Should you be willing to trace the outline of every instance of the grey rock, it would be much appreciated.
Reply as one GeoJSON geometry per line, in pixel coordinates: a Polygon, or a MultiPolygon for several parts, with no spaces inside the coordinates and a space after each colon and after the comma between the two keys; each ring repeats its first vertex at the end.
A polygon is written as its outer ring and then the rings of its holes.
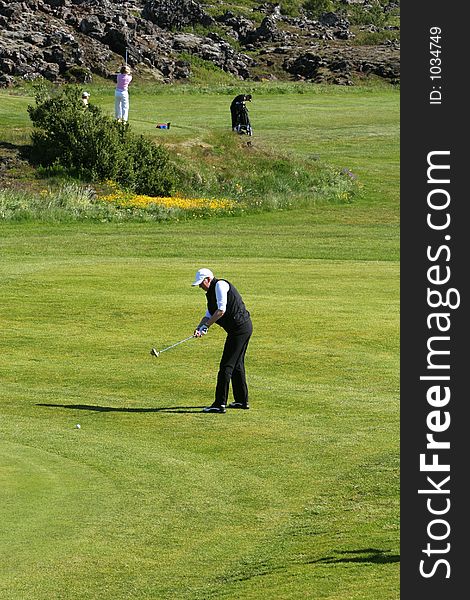
{"type": "MultiPolygon", "coordinates": [[[[190,77],[190,62],[182,60],[181,53],[193,55],[211,63],[235,77],[245,79],[255,78],[269,79],[270,70],[280,78],[296,80],[329,81],[342,85],[355,73],[362,77],[373,74],[398,83],[400,75],[400,45],[397,39],[375,47],[348,46],[352,35],[348,21],[339,13],[324,13],[317,22],[302,14],[298,18],[281,15],[280,3],[264,2],[252,10],[265,15],[258,28],[255,21],[227,9],[216,21],[205,10],[208,4],[187,0],[0,0],[0,75],[29,79],[44,77],[57,82],[81,79],[95,74],[112,79],[117,65],[126,58],[136,74],[142,73],[159,81],[169,82],[190,77]],[[192,28],[194,32],[188,33],[180,28],[192,28]]],[[[399,8],[399,2],[391,1],[387,6],[389,11],[399,8]]]]}
{"type": "Polygon", "coordinates": [[[211,25],[214,21],[202,8],[200,4],[194,0],[150,0],[146,2],[141,15],[164,29],[173,30],[179,30],[186,26],[198,24],[206,26],[211,25]]]}

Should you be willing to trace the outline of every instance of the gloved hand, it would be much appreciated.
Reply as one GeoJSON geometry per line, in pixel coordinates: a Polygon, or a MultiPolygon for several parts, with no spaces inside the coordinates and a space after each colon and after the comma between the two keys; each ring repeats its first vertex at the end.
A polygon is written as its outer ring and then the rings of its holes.
{"type": "Polygon", "coordinates": [[[208,330],[208,327],[205,325],[199,325],[201,326],[197,327],[194,333],[194,334],[196,337],[200,337],[203,335],[207,334],[208,330]]]}

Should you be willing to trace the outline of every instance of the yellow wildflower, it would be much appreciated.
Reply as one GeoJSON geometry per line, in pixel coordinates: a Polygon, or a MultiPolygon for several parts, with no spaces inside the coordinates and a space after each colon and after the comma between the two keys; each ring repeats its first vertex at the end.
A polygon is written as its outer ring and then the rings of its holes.
{"type": "Polygon", "coordinates": [[[125,208],[137,208],[144,209],[148,208],[152,205],[161,206],[167,208],[179,208],[185,210],[203,209],[216,210],[234,208],[234,202],[227,199],[187,198],[177,195],[170,197],[155,197],[143,195],[137,195],[121,192],[117,192],[100,197],[101,201],[112,203],[125,208]]]}

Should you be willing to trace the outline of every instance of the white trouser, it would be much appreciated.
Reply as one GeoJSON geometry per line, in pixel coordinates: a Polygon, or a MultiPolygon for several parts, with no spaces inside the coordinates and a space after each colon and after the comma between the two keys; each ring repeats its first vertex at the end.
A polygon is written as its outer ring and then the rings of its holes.
{"type": "Polygon", "coordinates": [[[127,90],[125,91],[115,90],[115,118],[120,119],[126,122],[128,121],[129,103],[129,95],[127,90]]]}

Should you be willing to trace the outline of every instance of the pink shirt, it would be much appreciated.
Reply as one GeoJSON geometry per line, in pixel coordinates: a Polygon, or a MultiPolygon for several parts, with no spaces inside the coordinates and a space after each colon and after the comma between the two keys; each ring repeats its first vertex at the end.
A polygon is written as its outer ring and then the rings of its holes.
{"type": "Polygon", "coordinates": [[[116,90],[121,92],[126,91],[128,90],[128,86],[132,80],[132,75],[119,73],[118,75],[117,73],[117,83],[116,90]]]}

